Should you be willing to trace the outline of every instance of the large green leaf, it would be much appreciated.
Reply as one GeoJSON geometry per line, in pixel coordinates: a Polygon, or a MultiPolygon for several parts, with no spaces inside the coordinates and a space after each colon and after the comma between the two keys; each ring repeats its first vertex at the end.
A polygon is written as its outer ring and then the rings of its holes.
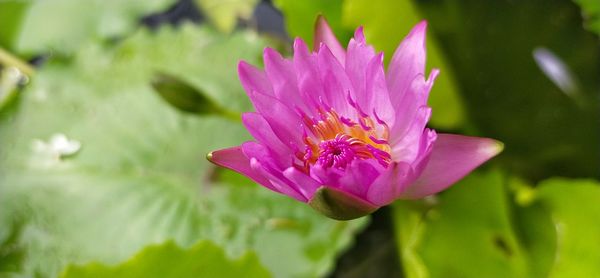
{"type": "Polygon", "coordinates": [[[528,277],[527,258],[515,234],[510,212],[509,200],[505,190],[503,176],[496,171],[485,174],[472,174],[435,199],[429,209],[423,203],[399,202],[394,208],[400,254],[408,277],[528,277]]]}
{"type": "Polygon", "coordinates": [[[595,277],[600,275],[597,265],[600,260],[600,250],[594,245],[600,233],[600,207],[600,183],[588,180],[550,179],[533,188],[518,179],[505,180],[497,171],[486,174],[473,174],[433,200],[426,202],[398,202],[394,207],[398,248],[407,277],[595,277]],[[512,202],[506,189],[508,183],[514,191],[517,202],[512,202]]]}
{"type": "Polygon", "coordinates": [[[532,203],[535,195],[535,190],[523,180],[514,177],[508,180],[509,187],[515,194],[514,196],[516,205],[513,205],[513,219],[515,224],[515,228],[519,236],[519,240],[526,252],[529,258],[528,264],[530,271],[530,277],[548,277],[557,253],[557,237],[553,222],[546,208],[538,203],[532,203]]]}
{"type": "Polygon", "coordinates": [[[103,278],[107,277],[148,278],[152,277],[161,278],[172,278],[193,277],[197,278],[232,277],[270,277],[268,271],[261,266],[255,254],[247,254],[235,260],[229,259],[221,248],[207,241],[203,241],[186,250],[182,249],[171,241],[161,245],[147,247],[127,261],[116,266],[107,266],[102,264],[94,263],[83,266],[70,266],[60,277],[65,278],[77,278],[94,277],[103,278]]]}
{"type": "MultiPolygon", "coordinates": [[[[592,180],[572,180],[560,178],[553,178],[540,183],[535,192],[535,201],[533,205],[539,205],[550,215],[553,231],[556,235],[555,242],[549,243],[556,245],[557,252],[553,257],[553,263],[549,271],[549,277],[600,277],[600,269],[597,265],[600,261],[600,251],[597,246],[600,232],[600,183],[592,180]]],[[[538,245],[548,244],[542,237],[536,240],[540,241],[538,245]]],[[[535,227],[525,226],[529,229],[535,229],[535,227]]]]}
{"type": "MultiPolygon", "coordinates": [[[[417,23],[423,19],[411,0],[398,1],[394,0],[346,0],[344,4],[343,19],[346,26],[364,26],[367,40],[379,50],[385,53],[386,61],[390,60],[399,43],[417,23]]],[[[427,52],[428,68],[439,68],[441,73],[436,81],[429,98],[429,104],[433,110],[431,122],[434,126],[447,129],[458,128],[463,124],[465,115],[463,111],[462,104],[456,82],[454,81],[455,75],[452,69],[445,60],[434,36],[432,36],[430,29],[427,41],[427,52]]]]}
{"type": "Polygon", "coordinates": [[[0,126],[0,235],[11,235],[11,225],[22,228],[12,249],[27,253],[17,267],[24,276],[54,276],[68,263],[82,264],[91,261],[114,264],[128,258],[145,245],[172,240],[186,248],[200,239],[209,239],[224,247],[229,255],[237,256],[252,249],[274,276],[320,276],[330,270],[337,253],[350,243],[353,234],[365,223],[365,219],[352,222],[337,222],[321,216],[306,205],[256,186],[228,172],[218,171],[203,158],[211,150],[236,145],[250,138],[240,123],[220,118],[185,115],[169,105],[150,88],[150,80],[155,72],[168,72],[199,88],[222,106],[239,111],[251,109],[236,76],[236,63],[241,58],[257,65],[264,42],[253,33],[236,33],[228,37],[206,28],[185,25],[176,31],[166,27],[155,33],[142,30],[115,48],[104,48],[93,45],[83,48],[70,64],[51,62],[38,71],[30,87],[24,92],[19,113],[5,117],[0,126]],[[235,180],[246,185],[230,185],[235,180]]]}
{"type": "Polygon", "coordinates": [[[75,51],[87,41],[98,39],[113,39],[128,33],[138,26],[141,16],[149,13],[163,10],[176,1],[172,0],[126,1],[114,0],[32,0],[24,16],[19,30],[14,39],[15,49],[21,53],[36,53],[51,50],[61,53],[71,53],[75,51]]]}

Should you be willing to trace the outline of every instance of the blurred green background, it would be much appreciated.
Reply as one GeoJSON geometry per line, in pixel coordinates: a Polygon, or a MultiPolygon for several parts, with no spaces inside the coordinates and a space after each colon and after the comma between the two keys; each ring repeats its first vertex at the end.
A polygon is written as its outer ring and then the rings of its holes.
{"type": "Polygon", "coordinates": [[[459,1],[441,0],[192,0],[109,1],[93,0],[0,0],[0,277],[510,277],[600,277],[600,19],[600,0],[459,1]],[[400,201],[365,218],[347,222],[330,221],[303,204],[265,190],[237,174],[210,165],[203,156],[211,150],[232,146],[251,139],[237,118],[239,114],[252,108],[237,79],[236,66],[240,58],[261,67],[262,48],[271,46],[290,56],[291,37],[299,36],[310,42],[316,15],[325,14],[343,45],[357,26],[365,26],[366,39],[389,58],[400,41],[419,20],[428,19],[428,68],[441,68],[441,74],[431,94],[432,118],[430,126],[440,131],[491,137],[505,142],[505,152],[442,194],[419,201],[400,201]]]}

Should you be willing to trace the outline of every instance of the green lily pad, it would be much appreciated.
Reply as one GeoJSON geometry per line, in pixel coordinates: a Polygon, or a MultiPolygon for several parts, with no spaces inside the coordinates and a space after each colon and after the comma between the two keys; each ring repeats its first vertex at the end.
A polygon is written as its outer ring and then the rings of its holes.
{"type": "Polygon", "coordinates": [[[198,278],[227,277],[270,277],[269,272],[261,265],[255,254],[249,253],[237,259],[229,259],[221,248],[208,241],[202,241],[189,248],[184,250],[171,241],[161,245],[146,247],[132,258],[116,266],[109,266],[97,263],[93,263],[82,266],[69,266],[61,276],[63,278],[107,277],[148,278],[152,277],[161,278],[167,278],[194,277],[198,278]]]}
{"type": "Polygon", "coordinates": [[[402,260],[408,277],[528,277],[527,256],[520,244],[511,219],[509,199],[504,184],[504,178],[498,171],[485,174],[472,174],[430,202],[430,207],[420,202],[400,202],[394,208],[397,231],[397,237],[402,260]]]}
{"type": "Polygon", "coordinates": [[[14,35],[14,47],[17,52],[25,54],[34,54],[51,50],[63,54],[72,54],[88,42],[99,39],[103,40],[112,39],[131,33],[139,25],[139,21],[142,16],[150,13],[164,10],[176,1],[170,0],[126,1],[110,0],[106,1],[92,0],[50,0],[36,1],[32,0],[21,19],[21,25],[14,35]]]}
{"type": "MultiPolygon", "coordinates": [[[[600,251],[597,247],[597,243],[600,233],[600,190],[600,183],[592,180],[576,180],[560,178],[554,178],[541,182],[535,190],[535,200],[534,205],[539,205],[550,215],[552,231],[556,236],[555,241],[549,245],[556,245],[556,252],[552,259],[553,264],[549,270],[550,277],[595,277],[600,276],[600,269],[597,264],[600,260],[600,251]]],[[[538,245],[549,244],[542,241],[538,245]]],[[[535,227],[524,227],[531,229],[535,227]]],[[[538,241],[544,238],[540,237],[538,241]]]]}
{"type": "Polygon", "coordinates": [[[179,29],[163,28],[154,33],[143,29],[115,47],[86,46],[78,52],[70,64],[51,61],[37,72],[31,84],[23,93],[18,113],[6,115],[0,124],[0,235],[11,235],[11,223],[23,223],[13,245],[25,253],[16,273],[25,276],[54,277],[68,264],[83,264],[93,261],[108,264],[116,264],[130,257],[148,244],[156,244],[171,240],[186,248],[203,239],[208,239],[223,247],[228,256],[236,257],[248,251],[254,252],[274,276],[322,276],[330,270],[338,253],[350,244],[353,235],[366,223],[366,219],[350,222],[337,222],[321,216],[306,205],[253,184],[235,174],[218,170],[204,159],[209,151],[239,144],[251,138],[240,123],[213,116],[200,117],[183,113],[171,106],[152,90],[150,83],[154,72],[168,72],[201,89],[221,106],[237,111],[250,110],[250,104],[237,79],[236,64],[240,58],[258,65],[264,42],[253,33],[239,32],[226,36],[207,28],[184,25],[179,29]],[[235,179],[241,184],[228,184],[235,179]]]}
{"type": "Polygon", "coordinates": [[[600,208],[600,185],[597,181],[556,178],[544,181],[534,188],[515,178],[508,180],[500,172],[474,173],[439,196],[424,202],[397,202],[394,206],[394,215],[398,248],[406,276],[411,278],[436,277],[594,277],[599,275],[597,263],[600,259],[600,252],[594,243],[600,233],[600,208]],[[514,191],[515,203],[510,196],[507,185],[514,191]]]}

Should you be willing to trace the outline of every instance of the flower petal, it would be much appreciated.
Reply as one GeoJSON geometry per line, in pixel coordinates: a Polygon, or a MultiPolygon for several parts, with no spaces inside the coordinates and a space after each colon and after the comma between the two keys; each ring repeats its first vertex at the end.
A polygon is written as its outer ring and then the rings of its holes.
{"type": "Polygon", "coordinates": [[[277,166],[275,159],[271,155],[267,147],[255,142],[250,141],[245,143],[241,146],[243,152],[246,157],[250,158],[250,165],[253,170],[261,174],[270,181],[271,187],[266,187],[272,190],[291,197],[303,202],[307,202],[308,198],[302,194],[299,188],[301,185],[296,184],[284,176],[282,172],[283,169],[277,166]]]}
{"type": "Polygon", "coordinates": [[[400,136],[395,136],[391,138],[391,154],[394,161],[402,161],[411,163],[415,161],[421,152],[421,148],[419,147],[421,144],[421,139],[427,123],[431,114],[431,108],[426,106],[421,106],[413,118],[410,126],[404,134],[400,136]]]}
{"type": "Polygon", "coordinates": [[[298,185],[298,189],[306,198],[310,200],[313,196],[315,192],[321,184],[312,178],[294,167],[288,167],[282,174],[291,181],[298,185]]]}
{"type": "Polygon", "coordinates": [[[402,195],[408,184],[409,184],[415,179],[410,164],[403,162],[394,162],[388,166],[388,168],[373,182],[368,191],[367,198],[370,202],[378,206],[382,206],[390,204],[400,196],[402,195]]]}
{"type": "Polygon", "coordinates": [[[437,134],[434,129],[425,128],[421,137],[417,159],[411,164],[414,173],[417,177],[422,173],[429,160],[430,155],[433,150],[433,147],[437,138],[437,134]]]}
{"type": "Polygon", "coordinates": [[[353,89],[352,84],[349,79],[342,64],[336,59],[326,44],[319,49],[317,56],[317,61],[322,80],[323,80],[324,92],[325,98],[329,106],[342,115],[349,116],[351,110],[347,101],[347,94],[349,93],[353,95],[353,89]]]}
{"type": "Polygon", "coordinates": [[[401,198],[406,199],[415,199],[420,198],[440,192],[456,182],[480,165],[502,151],[503,147],[502,143],[493,139],[447,134],[438,134],[437,139],[434,144],[429,160],[422,173],[415,182],[408,187],[406,191],[402,194],[401,198]]]}
{"type": "Polygon", "coordinates": [[[364,112],[373,116],[373,111],[376,111],[378,117],[384,121],[389,126],[393,126],[395,118],[394,109],[390,101],[385,76],[383,57],[383,53],[379,53],[371,59],[366,69],[366,76],[365,93],[370,97],[367,97],[368,104],[363,105],[364,112]]]}
{"type": "Polygon", "coordinates": [[[330,27],[323,15],[319,15],[316,22],[315,27],[315,33],[314,40],[313,51],[320,51],[321,45],[322,44],[326,45],[330,49],[332,53],[335,57],[342,65],[345,64],[346,53],[345,50],[339,42],[330,27]]]}
{"type": "Polygon", "coordinates": [[[269,95],[273,95],[273,90],[271,84],[264,71],[257,68],[251,65],[244,61],[240,61],[238,65],[238,72],[239,78],[246,92],[256,91],[265,94],[269,95]]]}
{"type": "Polygon", "coordinates": [[[323,185],[345,191],[362,198],[366,198],[367,191],[374,180],[378,177],[380,173],[384,171],[383,167],[375,160],[354,160],[346,169],[330,168],[326,168],[319,165],[312,165],[310,173],[312,178],[319,181],[323,185]]]}
{"type": "Polygon", "coordinates": [[[427,100],[431,89],[435,80],[439,74],[439,70],[433,69],[430,74],[427,81],[424,76],[420,74],[414,77],[409,88],[399,103],[395,103],[394,110],[395,108],[395,121],[390,132],[392,136],[392,144],[396,143],[398,138],[403,138],[405,133],[408,131],[412,124],[413,119],[417,116],[418,111],[420,107],[427,105],[427,100]]]}
{"type": "Polygon", "coordinates": [[[388,70],[387,77],[388,86],[392,103],[399,103],[410,86],[411,81],[419,74],[424,75],[426,54],[425,45],[427,21],[422,21],[414,27],[411,31],[405,38],[396,50],[393,56],[388,70]]]}
{"type": "Polygon", "coordinates": [[[295,149],[303,144],[300,117],[287,106],[277,99],[273,97],[254,91],[249,94],[250,98],[256,109],[266,120],[273,131],[281,141],[290,148],[295,149]]]}
{"type": "Polygon", "coordinates": [[[344,175],[339,178],[338,183],[335,187],[343,191],[349,192],[356,196],[366,199],[368,189],[384,169],[377,161],[373,159],[367,160],[354,160],[346,170],[344,175]]]}
{"type": "MultiPolygon", "coordinates": [[[[293,45],[294,52],[293,59],[293,63],[297,78],[300,95],[309,106],[315,108],[319,106],[319,99],[323,97],[323,88],[317,65],[316,54],[311,54],[303,40],[296,38],[293,45]]],[[[305,111],[310,113],[312,111],[305,111]]]]}
{"type": "Polygon", "coordinates": [[[237,146],[230,148],[214,151],[207,155],[207,159],[211,162],[222,167],[224,167],[240,173],[246,176],[256,182],[268,188],[272,187],[271,182],[258,172],[252,169],[250,165],[250,160],[243,154],[241,146],[237,146]]]}
{"type": "Polygon", "coordinates": [[[258,113],[249,112],[242,114],[242,121],[244,125],[250,133],[257,141],[271,150],[280,157],[284,157],[290,153],[290,149],[281,141],[273,131],[271,127],[267,121],[262,115],[258,113]]]}
{"type": "Polygon", "coordinates": [[[301,97],[298,87],[297,80],[292,61],[285,59],[276,51],[270,48],[265,48],[263,55],[265,66],[265,72],[272,85],[274,96],[289,107],[291,108],[298,107],[304,111],[308,111],[303,99],[301,97]]]}
{"type": "Polygon", "coordinates": [[[364,104],[370,103],[371,96],[366,92],[366,69],[369,63],[375,56],[375,52],[372,46],[366,44],[365,38],[362,27],[359,27],[356,31],[354,37],[350,41],[348,46],[346,63],[345,64],[345,70],[353,86],[355,95],[354,95],[356,103],[366,112],[370,113],[372,111],[365,111],[364,104]]]}

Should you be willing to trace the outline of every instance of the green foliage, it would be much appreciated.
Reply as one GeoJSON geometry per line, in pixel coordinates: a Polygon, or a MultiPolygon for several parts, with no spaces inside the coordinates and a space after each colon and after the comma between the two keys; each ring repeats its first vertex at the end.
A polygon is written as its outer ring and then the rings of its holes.
{"type": "MultiPolygon", "coordinates": [[[[543,207],[549,214],[556,233],[555,243],[558,252],[554,258],[557,258],[549,271],[552,277],[600,277],[600,269],[597,264],[600,260],[600,251],[597,245],[597,240],[600,234],[600,192],[600,182],[589,180],[573,180],[558,178],[553,178],[540,183],[535,191],[536,203],[543,207]]],[[[532,230],[536,227],[526,227],[532,230]]]]}
{"type": "Polygon", "coordinates": [[[19,0],[5,0],[0,2],[0,48],[12,48],[16,35],[17,35],[22,22],[22,19],[31,1],[19,0]]]}
{"type": "Polygon", "coordinates": [[[586,20],[587,28],[592,31],[599,35],[600,35],[600,2],[595,0],[574,0],[581,8],[583,12],[584,16],[586,20]]]}
{"type": "Polygon", "coordinates": [[[94,263],[83,266],[69,266],[61,276],[63,278],[123,277],[132,278],[175,278],[192,277],[196,278],[231,277],[270,277],[269,273],[260,263],[255,254],[247,254],[235,260],[229,259],[221,248],[207,241],[203,241],[187,249],[182,249],[172,242],[168,242],[162,245],[146,247],[129,260],[116,266],[107,266],[103,264],[94,263]]]}
{"type": "Polygon", "coordinates": [[[235,28],[238,18],[247,19],[251,17],[255,7],[259,0],[225,0],[227,1],[219,0],[193,0],[202,10],[209,20],[216,28],[222,32],[229,33],[235,28]]]}
{"type": "MultiPolygon", "coordinates": [[[[18,19],[12,26],[12,35],[8,37],[12,43],[10,47],[21,53],[31,54],[52,50],[59,53],[69,54],[74,52],[87,42],[94,41],[98,39],[113,39],[131,33],[136,27],[140,17],[154,11],[159,11],[174,3],[174,0],[127,1],[113,0],[31,0],[28,6],[26,11],[21,10],[20,26],[18,19]]],[[[0,2],[0,10],[4,10],[4,4],[0,2]]],[[[18,13],[9,13],[16,17],[18,13]]],[[[0,18],[4,23],[4,19],[0,14],[0,18]]],[[[0,38],[5,36],[0,33],[0,38]]],[[[12,3],[18,1],[8,1],[12,3]]]]}
{"type": "Polygon", "coordinates": [[[411,202],[398,202],[394,207],[398,244],[407,277],[598,277],[597,263],[600,259],[600,252],[591,241],[600,233],[600,223],[594,221],[600,217],[600,211],[597,205],[600,201],[600,186],[597,182],[562,179],[553,179],[542,182],[536,189],[522,185],[516,185],[519,181],[515,180],[507,181],[498,171],[485,174],[473,174],[437,198],[433,203],[411,202]],[[506,189],[509,183],[514,185],[517,196],[528,195],[515,208],[506,189]]]}
{"type": "Polygon", "coordinates": [[[311,47],[313,43],[314,24],[318,14],[325,15],[335,34],[343,45],[343,47],[352,35],[353,30],[342,25],[342,8],[343,0],[329,0],[325,1],[317,0],[307,0],[303,1],[291,0],[275,0],[274,3],[284,14],[287,30],[292,37],[302,37],[311,47]]]}
{"type": "MultiPolygon", "coordinates": [[[[423,19],[412,1],[378,0],[346,0],[344,4],[343,20],[346,26],[356,26],[363,25],[368,42],[373,44],[375,48],[385,53],[386,61],[390,60],[396,48],[402,40],[417,23],[423,19]]],[[[446,62],[435,38],[432,34],[435,30],[429,27],[427,42],[427,59],[428,68],[439,68],[441,73],[436,82],[430,94],[429,104],[432,108],[431,124],[436,127],[447,129],[458,128],[464,125],[464,113],[460,96],[452,67],[446,62]]]]}
{"type": "Polygon", "coordinates": [[[437,0],[419,2],[419,7],[435,32],[449,64],[453,67],[469,117],[469,122],[480,134],[500,140],[507,145],[501,158],[506,169],[532,180],[540,180],[554,175],[571,176],[600,177],[600,143],[600,104],[597,100],[600,89],[598,78],[600,74],[600,51],[597,38],[582,28],[580,11],[569,1],[556,0],[540,1],[522,1],[517,5],[508,0],[488,2],[473,0],[460,1],[437,0]],[[585,106],[578,105],[579,100],[563,92],[547,78],[534,61],[532,54],[537,47],[545,47],[561,58],[572,71],[579,84],[579,96],[585,106]]]}
{"type": "Polygon", "coordinates": [[[518,242],[511,220],[508,197],[505,191],[502,175],[496,171],[486,174],[472,175],[454,186],[435,201],[436,205],[426,211],[410,208],[417,204],[401,203],[395,207],[395,217],[399,232],[398,241],[408,277],[527,277],[526,255],[518,242]]]}
{"type": "Polygon", "coordinates": [[[240,58],[257,65],[264,42],[252,33],[240,32],[227,37],[209,29],[183,25],[176,31],[165,27],[154,34],[142,29],[113,49],[91,44],[78,51],[71,63],[50,62],[37,72],[34,80],[24,93],[18,113],[7,116],[0,124],[0,172],[0,234],[10,234],[10,223],[23,223],[21,232],[16,236],[17,248],[26,253],[16,272],[26,276],[53,277],[67,264],[82,264],[91,261],[114,264],[126,259],[145,246],[171,240],[184,247],[190,246],[200,239],[208,239],[224,247],[227,254],[237,256],[251,249],[274,276],[320,276],[329,271],[338,252],[349,244],[354,233],[365,223],[365,219],[352,222],[338,222],[326,219],[304,204],[253,185],[231,173],[218,171],[203,158],[209,151],[238,144],[250,138],[242,126],[218,117],[197,117],[183,114],[170,106],[151,90],[152,75],[158,71],[176,74],[203,91],[219,105],[238,111],[250,110],[250,105],[236,77],[236,64],[240,58]],[[222,182],[238,179],[246,185],[231,185],[222,182]],[[59,140],[57,134],[64,134],[67,139],[59,140]]]}

